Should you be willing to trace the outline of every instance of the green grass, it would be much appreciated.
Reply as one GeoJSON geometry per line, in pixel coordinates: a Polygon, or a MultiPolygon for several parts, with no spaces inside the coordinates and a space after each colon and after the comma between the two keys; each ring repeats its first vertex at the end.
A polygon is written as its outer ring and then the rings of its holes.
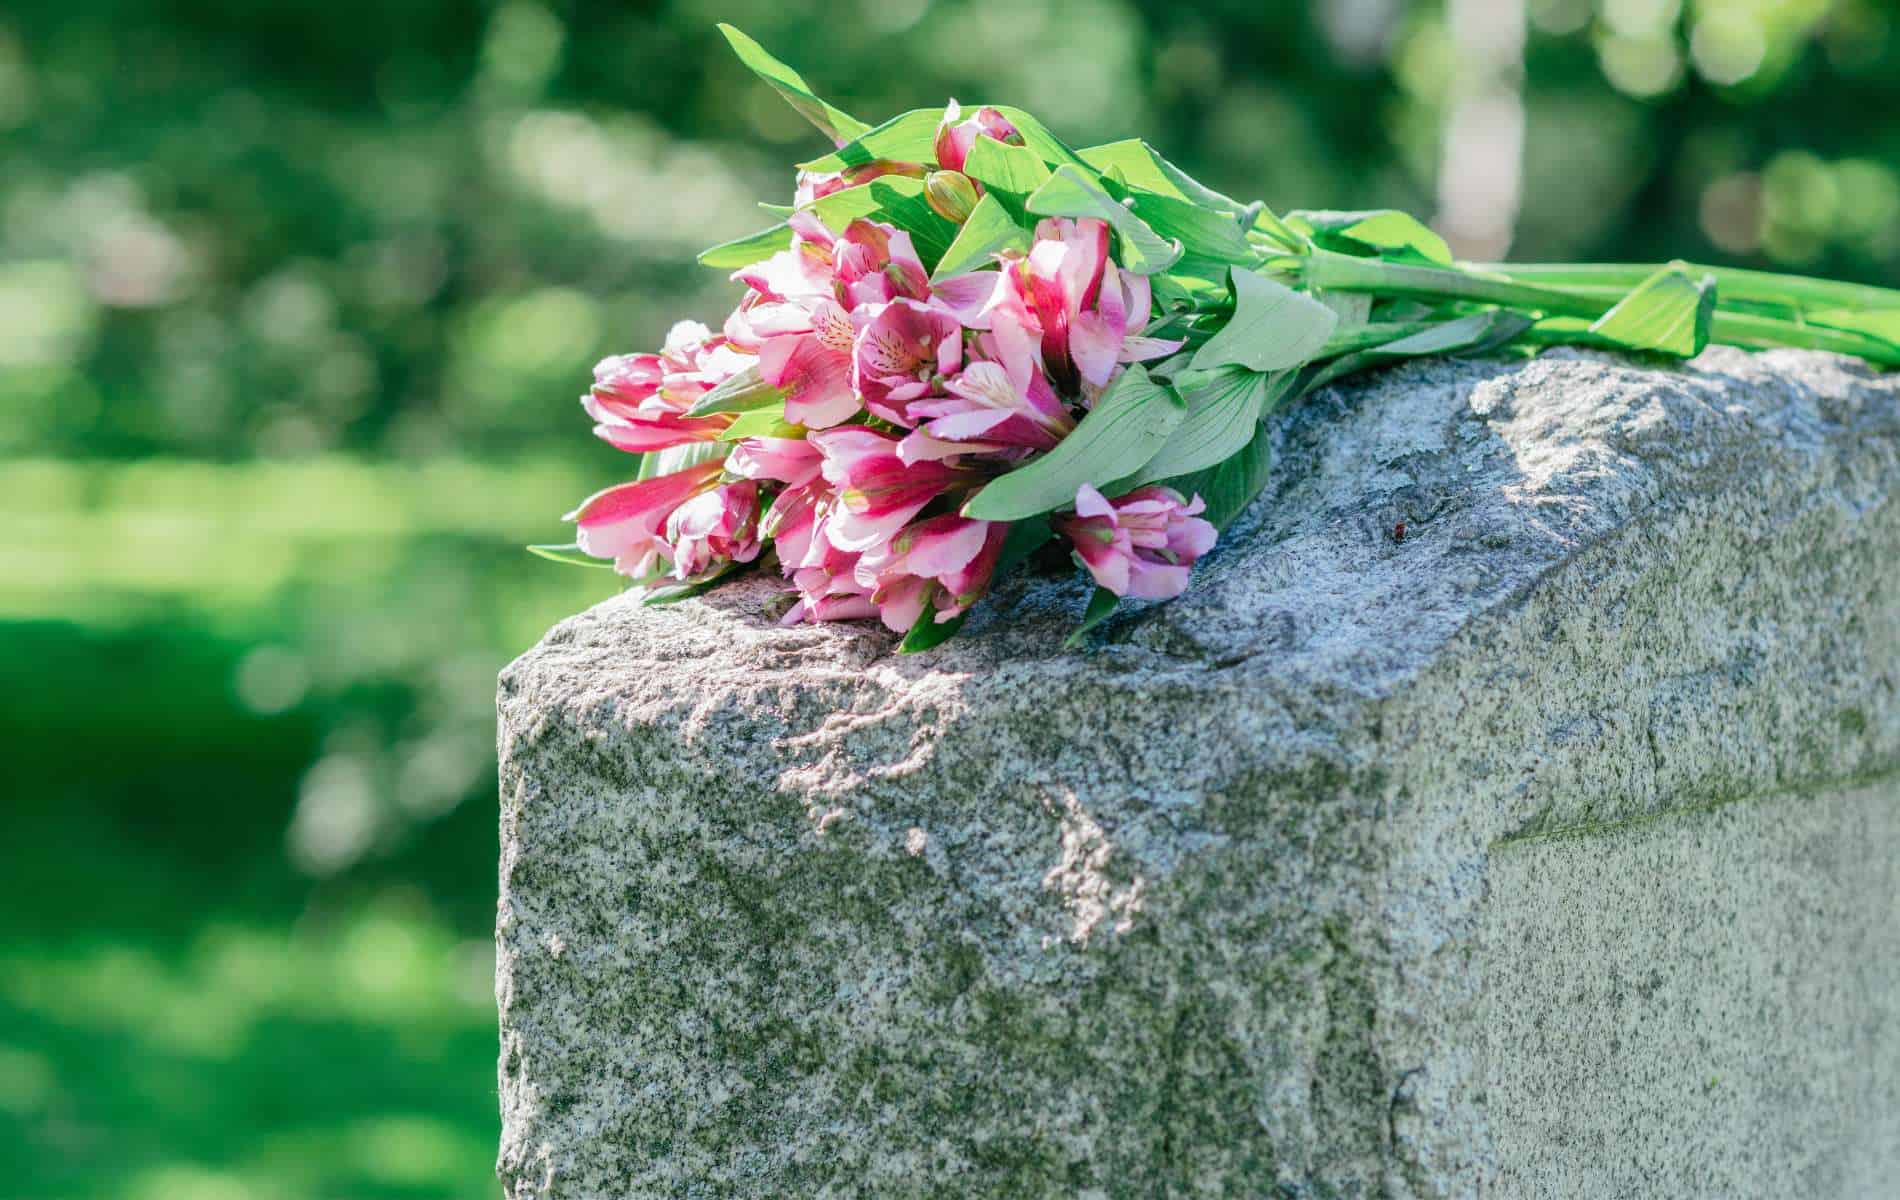
{"type": "Polygon", "coordinates": [[[494,891],[493,674],[551,622],[611,592],[612,577],[539,562],[519,547],[559,531],[558,514],[592,483],[573,468],[446,463],[418,469],[335,458],[293,466],[159,462],[122,466],[13,463],[0,473],[0,751],[10,771],[0,863],[12,900],[0,909],[0,1136],[11,1149],[6,1194],[28,1200],[352,1200],[382,1197],[492,1197],[497,1120],[491,935],[494,891]],[[346,860],[299,868],[287,831],[324,763],[366,780],[376,833],[346,860]],[[257,694],[243,682],[261,649],[299,665],[296,687],[257,694]],[[404,766],[432,758],[456,768],[433,784],[404,766]]]}
{"type": "Polygon", "coordinates": [[[59,945],[10,944],[0,954],[0,1131],[17,1154],[12,1194],[38,1198],[279,1197],[430,1197],[491,1195],[495,1126],[493,1001],[482,989],[493,952],[486,941],[464,938],[440,918],[388,900],[363,905],[313,930],[294,922],[211,920],[177,945],[130,926],[91,930],[59,945]]]}

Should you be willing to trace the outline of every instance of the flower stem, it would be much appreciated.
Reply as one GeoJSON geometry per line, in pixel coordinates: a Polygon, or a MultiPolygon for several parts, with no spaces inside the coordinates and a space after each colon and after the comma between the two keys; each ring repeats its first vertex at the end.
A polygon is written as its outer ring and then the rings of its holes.
{"type": "Polygon", "coordinates": [[[1492,304],[1551,315],[1599,317],[1615,304],[1596,296],[1486,276],[1457,269],[1398,264],[1315,249],[1304,262],[1305,282],[1314,289],[1410,296],[1438,300],[1460,300],[1492,304]]]}
{"type": "MultiPolygon", "coordinates": [[[[1797,308],[1811,312],[1831,309],[1900,310],[1900,290],[1743,269],[1684,264],[1691,273],[1712,275],[1716,281],[1718,295],[1723,302],[1755,303],[1797,308]]],[[[1539,286],[1573,286],[1624,295],[1656,271],[1656,265],[1628,264],[1477,264],[1472,269],[1539,286]]]]}
{"type": "Polygon", "coordinates": [[[1334,333],[1314,359],[1323,359],[1380,347],[1410,337],[1432,331],[1443,324],[1442,319],[1404,322],[1373,323],[1334,333]]]}
{"type": "Polygon", "coordinates": [[[1750,313],[1717,310],[1712,321],[1711,337],[1714,342],[1754,349],[1765,349],[1786,347],[1825,350],[1858,356],[1886,366],[1900,366],[1900,348],[1881,339],[1849,331],[1798,323],[1750,313]]]}
{"type": "MultiPolygon", "coordinates": [[[[1605,314],[1660,267],[1621,264],[1603,267],[1576,264],[1438,267],[1396,263],[1316,249],[1300,264],[1306,285],[1316,289],[1497,305],[1545,317],[1596,319],[1605,314]]],[[[1688,266],[1689,272],[1706,271],[1716,278],[1717,305],[1710,332],[1714,342],[1756,349],[1787,347],[1825,350],[1859,356],[1887,366],[1900,366],[1900,346],[1869,334],[1805,322],[1804,316],[1829,311],[1900,311],[1900,291],[1758,272],[1688,266]]],[[[1525,340],[1549,343],[1592,344],[1580,329],[1547,327],[1531,332],[1525,340]]]]}

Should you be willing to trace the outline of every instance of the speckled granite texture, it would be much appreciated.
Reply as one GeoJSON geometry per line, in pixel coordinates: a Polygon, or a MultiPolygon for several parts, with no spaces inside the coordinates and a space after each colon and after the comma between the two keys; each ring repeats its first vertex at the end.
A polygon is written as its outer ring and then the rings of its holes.
{"type": "Polygon", "coordinates": [[[658,610],[610,601],[559,626],[501,677],[500,1170],[509,1197],[1879,1197],[1900,1177],[1900,382],[1834,356],[1715,350],[1681,369],[1558,350],[1532,362],[1421,363],[1328,393],[1275,420],[1277,479],[1175,603],[1123,616],[1081,653],[1059,650],[1086,590],[1055,575],[1014,581],[944,649],[902,658],[875,627],[774,627],[763,581],[658,610]]]}

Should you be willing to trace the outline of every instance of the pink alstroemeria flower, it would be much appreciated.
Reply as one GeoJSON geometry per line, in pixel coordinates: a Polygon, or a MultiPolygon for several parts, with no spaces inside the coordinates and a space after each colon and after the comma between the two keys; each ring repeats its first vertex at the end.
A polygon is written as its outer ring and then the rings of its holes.
{"type": "Polygon", "coordinates": [[[858,584],[871,589],[870,598],[886,627],[901,633],[910,630],[929,607],[934,609],[934,621],[943,624],[965,611],[987,589],[1008,530],[1007,523],[979,521],[948,514],[921,521],[902,530],[887,544],[860,556],[855,573],[858,584]]]}
{"type": "Polygon", "coordinates": [[[842,304],[855,310],[861,305],[886,303],[901,298],[924,301],[930,294],[928,275],[908,233],[891,225],[860,218],[852,220],[833,247],[842,304]]]}
{"type": "Polygon", "coordinates": [[[1070,332],[1070,348],[1086,379],[1099,375],[1105,383],[1114,371],[1107,358],[1113,350],[1113,363],[1141,363],[1166,356],[1189,343],[1187,338],[1149,338],[1142,333],[1153,310],[1153,288],[1147,276],[1125,271],[1111,263],[1102,274],[1102,287],[1093,313],[1083,313],[1070,332]]]}
{"type": "Polygon", "coordinates": [[[878,159],[834,172],[815,172],[801,171],[797,173],[794,203],[801,207],[841,190],[865,184],[874,179],[890,175],[903,175],[921,179],[928,171],[924,164],[878,159]]]}
{"type": "Polygon", "coordinates": [[[753,437],[738,440],[725,461],[726,470],[731,474],[749,479],[778,481],[792,488],[802,485],[820,476],[822,456],[816,447],[804,439],[768,437],[753,437]]]}
{"type": "Polygon", "coordinates": [[[1061,389],[1074,392],[1079,375],[1070,352],[1071,327],[1083,312],[1094,307],[1109,260],[1109,229],[1105,221],[1090,219],[1047,218],[1037,224],[1034,243],[1014,278],[1033,324],[1041,333],[1041,348],[1046,367],[1061,389]]]}
{"type": "Polygon", "coordinates": [[[733,420],[729,415],[691,418],[684,415],[704,394],[746,365],[746,357],[729,348],[725,337],[713,335],[704,325],[688,321],[675,324],[661,353],[612,356],[595,365],[593,389],[580,402],[596,423],[594,434],[620,449],[632,452],[658,450],[690,442],[714,440],[733,420]]]}
{"type": "Polygon", "coordinates": [[[1072,541],[1077,556],[1099,585],[1120,596],[1149,600],[1170,599],[1186,589],[1193,562],[1213,548],[1218,534],[1212,524],[1196,516],[1206,508],[1199,495],[1190,504],[1177,493],[1162,486],[1146,486],[1110,501],[1091,485],[1079,487],[1074,515],[1054,519],[1051,526],[1072,541]]]}
{"type": "Polygon", "coordinates": [[[1004,281],[1002,272],[976,271],[931,284],[930,303],[932,307],[947,313],[968,329],[983,330],[990,328],[992,310],[1005,298],[1003,294],[1004,281]]]}
{"type": "Polygon", "coordinates": [[[762,381],[785,392],[786,420],[810,428],[822,428],[846,421],[861,408],[850,382],[854,331],[849,315],[833,300],[821,296],[795,301],[757,301],[756,297],[743,304],[727,325],[737,343],[756,350],[762,381]]]}
{"type": "Polygon", "coordinates": [[[823,537],[824,523],[835,501],[829,484],[821,479],[781,490],[767,509],[761,524],[762,532],[773,541],[783,573],[790,576],[797,567],[814,564],[813,555],[829,547],[829,541],[823,537]]]}
{"type": "Polygon", "coordinates": [[[821,478],[783,490],[768,509],[760,526],[764,534],[772,539],[783,573],[791,582],[799,598],[781,622],[788,625],[802,621],[858,619],[875,615],[868,588],[857,583],[854,572],[859,553],[837,549],[826,535],[826,526],[838,506],[830,484],[821,478]]]}
{"type": "Polygon", "coordinates": [[[882,303],[901,296],[922,300],[929,295],[928,275],[908,233],[891,225],[857,217],[849,223],[842,235],[836,235],[810,211],[800,211],[787,218],[795,236],[791,247],[735,272],[731,278],[745,283],[767,300],[803,300],[825,296],[851,309],[862,303],[882,303]]]}
{"type": "Polygon", "coordinates": [[[837,492],[837,505],[826,523],[826,535],[832,545],[843,551],[863,552],[884,544],[934,499],[956,484],[978,481],[979,475],[935,461],[907,463],[897,453],[898,441],[864,426],[845,426],[812,433],[811,438],[824,456],[823,476],[837,492]]]}
{"type": "MultiPolygon", "coordinates": [[[[992,326],[1007,317],[1038,334],[1045,369],[1060,392],[1089,399],[1110,381],[1118,364],[1153,359],[1177,349],[1184,343],[1141,336],[1151,314],[1151,288],[1147,277],[1119,269],[1110,258],[1108,225],[1099,219],[1048,218],[1039,223],[1028,255],[1006,257],[995,289],[975,316],[992,326]]],[[[968,296],[958,296],[965,306],[954,310],[968,318],[968,296]]]]}
{"type": "Polygon", "coordinates": [[[916,423],[907,410],[912,401],[941,392],[945,379],[961,367],[963,354],[963,327],[950,315],[914,300],[898,298],[883,306],[858,333],[854,350],[853,382],[869,411],[906,428],[916,423]]]}
{"type": "Polygon", "coordinates": [[[822,567],[799,568],[793,575],[794,587],[800,598],[780,620],[780,624],[789,626],[805,621],[837,621],[862,619],[876,616],[878,611],[868,592],[857,584],[850,570],[834,572],[822,567]]]}
{"type": "Polygon", "coordinates": [[[760,508],[758,484],[750,479],[720,484],[689,498],[672,512],[667,522],[666,533],[673,560],[672,576],[683,581],[696,579],[730,562],[751,562],[762,549],[759,538],[760,508]]]}
{"type": "Polygon", "coordinates": [[[1024,145],[1024,139],[1015,126],[995,108],[983,107],[967,119],[963,118],[961,107],[955,99],[950,99],[936,135],[934,153],[939,166],[948,170],[962,172],[970,149],[981,136],[1017,146],[1024,145]]]}
{"type": "Polygon", "coordinates": [[[794,233],[792,246],[760,261],[737,269],[730,278],[744,283],[766,301],[802,301],[820,298],[837,299],[836,266],[833,250],[836,238],[811,212],[798,212],[788,219],[794,233]]]}
{"type": "Polygon", "coordinates": [[[976,348],[985,358],[968,364],[957,376],[944,382],[946,396],[921,399],[909,405],[910,416],[924,420],[899,449],[908,462],[962,453],[1005,452],[1019,458],[1026,452],[1050,450],[1076,426],[1074,420],[1043,374],[1034,336],[1012,314],[999,310],[990,329],[977,336],[976,348]]]}
{"type": "Polygon", "coordinates": [[[786,484],[766,510],[760,523],[761,533],[772,540],[783,574],[792,578],[800,568],[836,568],[847,576],[855,554],[840,563],[830,562],[826,553],[834,553],[823,536],[824,522],[836,500],[830,484],[819,475],[823,457],[815,445],[803,439],[752,438],[739,441],[725,463],[729,473],[750,478],[774,480],[786,484]]]}
{"type": "Polygon", "coordinates": [[[855,332],[848,313],[838,302],[839,285],[832,251],[835,240],[810,214],[801,214],[792,246],[732,275],[753,289],[726,322],[726,333],[733,345],[756,354],[762,380],[785,391],[787,420],[816,429],[848,420],[860,407],[850,383],[851,349],[855,332]]]}
{"type": "Polygon", "coordinates": [[[616,571],[638,582],[647,582],[662,575],[672,562],[673,552],[664,535],[669,521],[680,505],[715,486],[724,464],[713,460],[675,473],[607,488],[587,498],[565,519],[577,522],[576,543],[585,554],[614,561],[616,571]]]}
{"type": "Polygon", "coordinates": [[[1185,344],[1185,339],[1166,339],[1143,336],[1140,331],[1147,326],[1151,313],[1151,285],[1148,277],[1123,270],[1111,262],[1105,265],[1095,308],[1075,315],[1070,326],[1070,353],[1084,382],[1098,388],[1107,385],[1118,364],[1146,361],[1176,352],[1185,344]]]}
{"type": "Polygon", "coordinates": [[[786,419],[812,429],[834,426],[851,418],[862,407],[852,381],[854,347],[858,325],[872,321],[875,307],[900,299],[922,299],[929,295],[927,276],[907,233],[862,219],[852,221],[842,236],[834,236],[809,212],[793,216],[794,246],[733,274],[753,290],[727,322],[726,332],[734,346],[757,353],[761,378],[786,392],[786,419]]]}
{"type": "Polygon", "coordinates": [[[788,625],[804,621],[861,619],[877,615],[870,588],[856,579],[856,567],[861,557],[858,553],[839,550],[824,536],[824,517],[820,519],[807,552],[797,567],[787,571],[799,600],[781,621],[788,625]]]}

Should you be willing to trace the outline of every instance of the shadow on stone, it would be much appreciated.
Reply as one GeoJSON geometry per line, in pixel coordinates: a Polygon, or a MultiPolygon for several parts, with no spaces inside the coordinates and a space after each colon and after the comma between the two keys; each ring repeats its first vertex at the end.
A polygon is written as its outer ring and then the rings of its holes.
{"type": "Polygon", "coordinates": [[[611,602],[562,625],[502,677],[501,1172],[510,1196],[711,1195],[1307,1196],[1870,1195],[1900,1163],[1900,751],[1899,382],[1826,355],[1716,351],[1673,371],[1572,351],[1528,361],[1422,363],[1326,394],[1278,421],[1276,480],[1178,601],[1120,618],[1084,652],[1060,651],[1087,589],[1052,577],[1017,581],[942,650],[899,658],[881,629],[772,626],[765,580],[658,610],[611,602]]]}

